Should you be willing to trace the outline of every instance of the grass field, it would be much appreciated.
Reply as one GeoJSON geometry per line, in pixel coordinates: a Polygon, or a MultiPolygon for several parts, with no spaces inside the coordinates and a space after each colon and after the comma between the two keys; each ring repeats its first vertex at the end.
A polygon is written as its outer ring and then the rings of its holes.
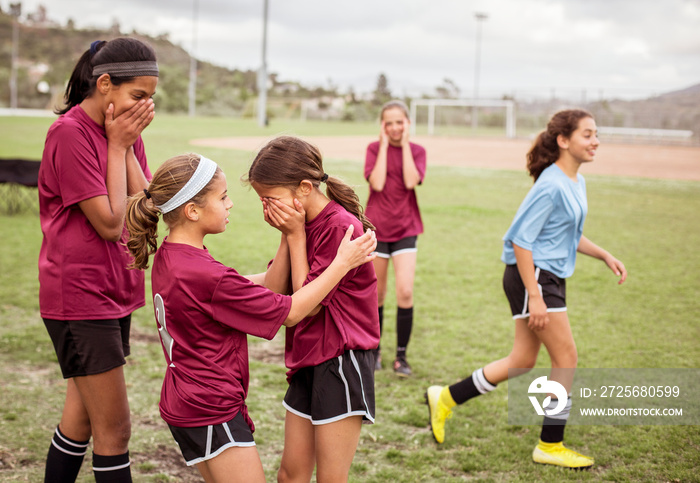
{"type": "MultiPolygon", "coordinates": [[[[377,424],[363,427],[360,445],[351,470],[352,482],[481,481],[699,481],[700,429],[696,426],[573,426],[566,429],[568,446],[597,458],[595,468],[581,473],[532,464],[530,454],[539,435],[539,427],[507,425],[507,382],[491,394],[458,407],[448,425],[446,443],[436,446],[429,431],[423,393],[430,384],[450,384],[510,350],[513,326],[501,287],[501,238],[532,182],[521,172],[432,166],[418,191],[426,232],[420,237],[415,301],[416,319],[408,353],[415,375],[400,381],[389,369],[376,373],[377,424]]],[[[664,368],[700,368],[700,259],[695,249],[699,244],[700,182],[600,177],[587,175],[589,211],[585,234],[624,261],[631,276],[622,287],[601,262],[580,257],[575,275],[569,281],[568,307],[581,367],[664,368]]],[[[0,481],[42,481],[44,460],[52,432],[59,419],[64,387],[51,344],[39,316],[36,260],[42,239],[36,214],[0,216],[0,481]]],[[[134,314],[131,355],[126,370],[132,413],[132,470],[135,482],[200,481],[196,470],[186,468],[157,409],[164,362],[150,304],[134,314]]],[[[205,240],[214,257],[244,273],[261,271],[275,251],[279,237],[263,222],[256,194],[238,182],[253,157],[251,153],[219,149],[197,148],[225,169],[234,206],[228,231],[205,240]]],[[[373,134],[375,125],[325,123],[275,123],[265,130],[248,121],[159,116],[144,136],[152,169],[169,156],[193,150],[187,143],[192,138],[283,133],[305,135],[373,134]]],[[[284,410],[280,403],[286,387],[281,357],[282,343],[278,338],[270,343],[251,339],[251,385],[248,405],[257,427],[256,440],[269,482],[274,481],[282,450],[284,410]]],[[[39,159],[50,119],[0,118],[0,157],[19,156],[39,159]]],[[[368,192],[358,162],[330,158],[325,170],[355,185],[362,200],[368,192]]],[[[383,341],[385,361],[395,348],[394,303],[389,292],[383,341]]],[[[87,457],[78,481],[92,481],[91,465],[87,457]]],[[[548,355],[543,351],[536,367],[549,367],[548,355]]]]}

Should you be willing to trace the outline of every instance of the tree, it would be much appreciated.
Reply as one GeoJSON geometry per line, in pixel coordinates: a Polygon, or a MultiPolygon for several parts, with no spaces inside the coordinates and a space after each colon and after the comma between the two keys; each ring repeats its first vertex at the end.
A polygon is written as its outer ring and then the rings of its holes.
{"type": "Polygon", "coordinates": [[[455,98],[459,98],[460,94],[460,89],[452,80],[448,78],[444,78],[442,84],[436,87],[436,92],[438,97],[450,99],[455,98]]]}
{"type": "Polygon", "coordinates": [[[384,73],[380,73],[377,82],[377,87],[373,93],[374,103],[380,105],[392,99],[392,95],[388,86],[388,79],[384,73]]]}

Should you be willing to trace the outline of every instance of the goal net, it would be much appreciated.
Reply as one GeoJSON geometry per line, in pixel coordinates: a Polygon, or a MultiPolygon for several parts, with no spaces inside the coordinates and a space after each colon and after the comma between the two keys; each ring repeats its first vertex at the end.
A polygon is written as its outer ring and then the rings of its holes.
{"type": "Polygon", "coordinates": [[[515,116],[515,102],[511,100],[467,99],[420,99],[411,102],[410,109],[411,132],[415,135],[418,124],[427,124],[427,135],[434,135],[437,127],[443,133],[450,134],[462,132],[468,134],[467,126],[474,131],[478,128],[482,133],[484,129],[504,129],[506,137],[515,138],[516,123],[515,116]]]}

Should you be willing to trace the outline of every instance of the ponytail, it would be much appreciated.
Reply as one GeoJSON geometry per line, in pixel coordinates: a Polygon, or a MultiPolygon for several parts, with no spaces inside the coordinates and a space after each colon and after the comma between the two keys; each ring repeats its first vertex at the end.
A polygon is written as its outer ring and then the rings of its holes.
{"type": "Polygon", "coordinates": [[[130,197],[127,205],[126,224],[129,234],[129,238],[126,245],[133,257],[133,261],[128,268],[142,270],[148,268],[149,257],[156,252],[157,248],[158,228],[159,212],[152,200],[148,198],[147,191],[145,190],[130,197]]]}
{"type": "Polygon", "coordinates": [[[182,208],[186,203],[193,202],[199,205],[204,204],[207,193],[211,190],[212,182],[222,175],[222,169],[217,166],[215,173],[206,185],[196,193],[189,200],[170,211],[162,214],[159,208],[178,194],[192,177],[196,171],[201,159],[201,155],[190,153],[169,158],[157,169],[148,188],[130,197],[127,204],[126,222],[129,238],[126,245],[134,259],[128,268],[142,270],[148,268],[149,257],[157,251],[158,221],[161,215],[166,225],[171,228],[181,222],[182,208]]]}
{"type": "MultiPolygon", "coordinates": [[[[148,61],[156,62],[156,56],[154,50],[148,45],[141,41],[134,38],[119,38],[109,41],[96,41],[92,43],[89,49],[82,54],[75,67],[68,82],[64,96],[65,107],[57,108],[54,112],[59,115],[64,114],[94,93],[98,76],[93,75],[93,68],[99,65],[129,62],[148,61]]],[[[120,75],[109,72],[111,84],[118,85],[133,80],[134,76],[120,75]]]]}
{"type": "Polygon", "coordinates": [[[268,186],[283,186],[293,190],[297,188],[302,181],[309,180],[316,189],[320,187],[321,182],[326,182],[326,195],[356,217],[362,224],[364,230],[375,228],[364,215],[363,208],[358,197],[352,188],[337,177],[329,177],[324,172],[321,153],[318,148],[303,140],[292,136],[281,136],[274,139],[261,149],[251,165],[248,174],[242,180],[247,183],[256,183],[268,186]]]}
{"type": "Polygon", "coordinates": [[[347,211],[355,216],[363,224],[363,231],[370,230],[375,230],[374,226],[364,214],[364,209],[355,191],[347,184],[335,176],[329,177],[326,181],[326,194],[328,198],[338,203],[347,211]]]}
{"type": "Polygon", "coordinates": [[[577,109],[558,111],[549,121],[546,129],[538,134],[526,156],[527,162],[527,168],[535,182],[544,170],[559,159],[560,155],[560,150],[557,139],[560,135],[568,139],[577,128],[581,119],[594,117],[588,111],[577,109]]]}

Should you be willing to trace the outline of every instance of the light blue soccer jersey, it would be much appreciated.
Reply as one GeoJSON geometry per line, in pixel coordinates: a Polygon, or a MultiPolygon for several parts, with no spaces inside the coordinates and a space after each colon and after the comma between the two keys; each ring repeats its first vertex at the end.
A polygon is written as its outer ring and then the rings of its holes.
{"type": "Polygon", "coordinates": [[[588,211],[585,182],[581,174],[577,175],[578,182],[572,181],[555,163],[543,171],[521,204],[510,227],[503,238],[504,246],[501,260],[507,264],[515,264],[516,260],[513,249],[513,244],[532,252],[535,265],[540,268],[551,272],[561,278],[567,278],[573,274],[575,265],[577,249],[583,230],[584,221],[588,211]]]}

